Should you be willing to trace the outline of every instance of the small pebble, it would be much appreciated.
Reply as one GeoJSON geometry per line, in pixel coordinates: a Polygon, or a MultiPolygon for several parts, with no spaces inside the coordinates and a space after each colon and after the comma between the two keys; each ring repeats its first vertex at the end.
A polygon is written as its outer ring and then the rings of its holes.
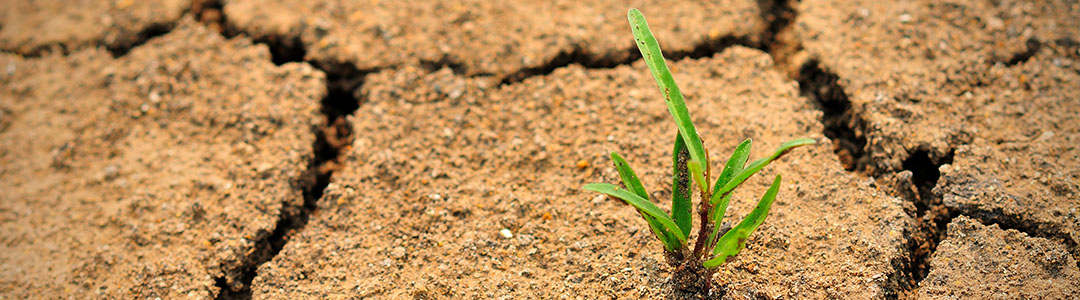
{"type": "Polygon", "coordinates": [[[907,23],[911,21],[912,20],[912,16],[909,14],[906,13],[899,16],[899,21],[902,23],[907,23]]]}
{"type": "Polygon", "coordinates": [[[504,228],[499,231],[500,235],[504,238],[509,239],[513,237],[513,233],[508,229],[504,228]]]}
{"type": "Polygon", "coordinates": [[[995,17],[990,17],[987,21],[987,28],[993,30],[1001,30],[1005,28],[1005,25],[1003,20],[999,18],[995,17]]]}
{"type": "Polygon", "coordinates": [[[395,258],[401,258],[405,256],[406,252],[405,248],[400,246],[399,246],[392,249],[390,255],[395,258]]]}
{"type": "Polygon", "coordinates": [[[1055,136],[1053,135],[1055,135],[1053,131],[1046,131],[1042,133],[1038,138],[1039,141],[1045,141],[1049,140],[1055,136]]]}
{"type": "Polygon", "coordinates": [[[595,204],[599,204],[603,202],[606,198],[606,196],[604,195],[598,195],[592,199],[592,202],[595,204]]]}
{"type": "Polygon", "coordinates": [[[589,165],[588,161],[584,160],[580,160],[576,163],[576,167],[579,169],[584,169],[588,167],[589,165]]]}
{"type": "Polygon", "coordinates": [[[109,165],[105,167],[103,171],[104,175],[104,179],[109,180],[113,179],[114,178],[118,175],[118,167],[115,165],[109,165]]]}

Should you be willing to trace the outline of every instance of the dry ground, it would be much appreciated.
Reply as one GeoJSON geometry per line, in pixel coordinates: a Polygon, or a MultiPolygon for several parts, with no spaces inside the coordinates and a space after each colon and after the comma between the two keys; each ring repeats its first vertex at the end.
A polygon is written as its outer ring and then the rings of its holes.
{"type": "Polygon", "coordinates": [[[744,216],[768,185],[763,178],[783,173],[784,185],[770,215],[743,252],[714,275],[726,299],[1067,298],[1080,293],[1080,116],[1080,4],[1075,1],[764,1],[722,0],[675,4],[657,1],[315,1],[57,1],[1,1],[0,13],[0,299],[47,298],[339,299],[464,298],[532,299],[663,298],[670,273],[657,242],[634,211],[620,202],[581,191],[583,183],[618,181],[606,153],[618,150],[637,170],[655,199],[668,198],[670,143],[675,129],[633,44],[624,15],[629,6],[645,12],[684,91],[694,119],[712,153],[728,153],[745,137],[755,140],[754,158],[790,139],[807,136],[820,142],[786,156],[736,194],[728,219],[744,216]]]}

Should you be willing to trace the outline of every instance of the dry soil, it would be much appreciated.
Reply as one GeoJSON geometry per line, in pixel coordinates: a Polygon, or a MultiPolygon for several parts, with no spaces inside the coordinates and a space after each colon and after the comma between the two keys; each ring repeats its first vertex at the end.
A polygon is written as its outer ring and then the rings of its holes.
{"type": "Polygon", "coordinates": [[[753,158],[792,138],[811,137],[819,143],[795,151],[769,167],[736,193],[727,221],[746,215],[777,173],[785,180],[768,219],[747,242],[747,249],[715,272],[716,299],[887,299],[1026,298],[1067,299],[1076,295],[1080,268],[1080,4],[1075,1],[770,1],[726,0],[679,3],[652,1],[211,1],[0,1],[0,299],[48,298],[103,299],[430,299],[669,298],[671,269],[645,223],[630,206],[580,189],[587,182],[619,182],[607,156],[613,150],[628,158],[660,207],[670,206],[670,144],[676,131],[649,73],[637,54],[624,14],[629,7],[641,8],[663,47],[716,166],[745,138],[754,139],[753,158]]]}

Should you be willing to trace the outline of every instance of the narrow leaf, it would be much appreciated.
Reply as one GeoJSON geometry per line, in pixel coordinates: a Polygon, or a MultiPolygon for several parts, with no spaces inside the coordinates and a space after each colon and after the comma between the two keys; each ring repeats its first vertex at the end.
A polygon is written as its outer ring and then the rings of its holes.
{"type": "Polygon", "coordinates": [[[728,182],[731,178],[742,170],[749,156],[751,148],[752,140],[748,138],[739,144],[727,161],[724,168],[716,181],[713,189],[714,191],[719,189],[728,182]]]}
{"type": "Polygon", "coordinates": [[[672,195],[672,217],[683,233],[688,236],[692,228],[692,217],[691,210],[692,204],[690,192],[690,177],[688,171],[687,163],[689,155],[681,135],[677,132],[675,136],[675,140],[673,152],[673,172],[672,195]]]}
{"type": "Polygon", "coordinates": [[[692,161],[696,162],[701,166],[707,166],[706,157],[704,147],[691,120],[682,95],[672,76],[670,71],[666,64],[660,48],[650,29],[644,16],[636,9],[629,9],[628,18],[636,43],[668,106],[670,112],[688,149],[692,161]]]}
{"type": "Polygon", "coordinates": [[[614,185],[605,183],[592,183],[584,186],[584,189],[609,195],[620,199],[635,207],[640,211],[654,218],[669,231],[673,232],[681,244],[685,244],[687,238],[669,216],[653,203],[641,197],[634,193],[624,189],[621,189],[614,185]]]}
{"type": "MultiPolygon", "coordinates": [[[[642,198],[648,200],[649,196],[636,174],[626,161],[620,155],[615,152],[611,152],[610,156],[620,176],[625,187],[642,198]]],[[[665,249],[669,251],[674,251],[678,249],[679,244],[677,239],[665,230],[661,223],[653,217],[639,210],[638,212],[647,223],[653,233],[664,245],[665,249]]]]}
{"type": "Polygon", "coordinates": [[[615,152],[611,152],[610,156],[620,176],[625,187],[647,201],[649,198],[648,194],[633,170],[625,160],[615,152]]]}
{"type": "Polygon", "coordinates": [[[752,162],[744,169],[738,173],[721,188],[714,191],[711,201],[715,206],[721,200],[724,195],[729,193],[744,182],[750,177],[759,171],[773,161],[777,159],[796,147],[808,145],[816,143],[813,139],[803,138],[789,141],[783,144],[770,156],[752,162]]]}
{"type": "Polygon", "coordinates": [[[739,223],[720,238],[713,252],[714,258],[704,262],[704,266],[709,269],[724,264],[728,258],[737,254],[745,247],[746,240],[753,231],[764,221],[779,190],[781,180],[781,176],[777,175],[769,189],[758,203],[754,210],[739,223]]]}
{"type": "Polygon", "coordinates": [[[665,227],[656,219],[638,210],[639,213],[648,224],[650,229],[657,238],[664,246],[665,250],[670,251],[676,251],[681,246],[680,242],[671,233],[664,229],[665,227]]]}
{"type": "Polygon", "coordinates": [[[709,216],[711,221],[714,225],[711,232],[706,241],[706,245],[713,245],[721,230],[723,219],[726,212],[727,207],[730,201],[731,195],[730,192],[727,196],[723,197],[719,204],[715,206],[713,206],[709,216]]]}
{"type": "MultiPolygon", "coordinates": [[[[719,176],[714,186],[714,191],[720,188],[744,167],[749,155],[751,148],[752,140],[748,138],[738,145],[727,162],[723,170],[719,176]]],[[[713,194],[714,198],[720,196],[721,198],[718,204],[713,207],[709,215],[712,222],[715,226],[706,241],[706,245],[713,245],[720,232],[723,219],[730,201],[731,193],[725,195],[713,194]]]]}
{"type": "Polygon", "coordinates": [[[690,161],[687,165],[689,169],[695,184],[703,194],[707,194],[709,192],[705,189],[708,187],[706,180],[703,176],[704,172],[701,164],[695,161],[690,161]]]}

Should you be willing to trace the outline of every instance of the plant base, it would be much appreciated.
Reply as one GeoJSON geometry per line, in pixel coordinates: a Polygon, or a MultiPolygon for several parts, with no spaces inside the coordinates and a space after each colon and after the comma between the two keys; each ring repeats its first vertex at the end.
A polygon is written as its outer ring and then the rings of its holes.
{"type": "Polygon", "coordinates": [[[672,275],[668,283],[667,293],[668,299],[720,299],[725,293],[722,287],[712,286],[712,277],[714,270],[707,269],[702,265],[703,261],[696,259],[685,259],[683,254],[667,253],[668,262],[675,268],[672,275]]]}

